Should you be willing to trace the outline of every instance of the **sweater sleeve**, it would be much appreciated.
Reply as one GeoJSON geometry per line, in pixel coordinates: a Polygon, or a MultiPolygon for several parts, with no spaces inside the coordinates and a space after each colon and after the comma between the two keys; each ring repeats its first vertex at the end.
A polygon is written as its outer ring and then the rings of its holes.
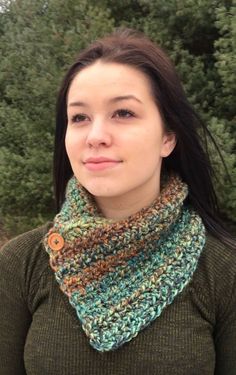
{"type": "MultiPolygon", "coordinates": [[[[236,250],[228,250],[225,251],[225,256],[224,267],[221,268],[218,279],[218,289],[220,292],[217,297],[218,303],[217,302],[218,307],[216,310],[216,315],[217,317],[215,331],[215,344],[216,358],[215,375],[236,375],[236,250]]],[[[223,263],[218,256],[218,264],[223,263]]]]}
{"type": "Polygon", "coordinates": [[[31,319],[22,291],[20,289],[21,282],[19,273],[16,267],[16,260],[12,253],[11,249],[7,245],[0,253],[0,268],[1,272],[0,281],[0,359],[0,374],[5,375],[21,375],[25,374],[23,357],[24,349],[24,345],[28,329],[30,325],[31,319]]]}
{"type": "Polygon", "coordinates": [[[26,375],[24,363],[24,347],[26,338],[31,322],[31,314],[28,307],[28,299],[32,282],[34,282],[34,278],[32,277],[35,261],[37,254],[34,250],[42,235],[41,231],[36,230],[22,235],[7,243],[0,251],[0,375],[26,375]]]}
{"type": "Polygon", "coordinates": [[[231,295],[230,300],[228,304],[225,309],[225,312],[217,323],[216,330],[215,344],[216,348],[216,368],[215,375],[235,375],[236,371],[236,284],[234,281],[233,287],[233,291],[231,295]]]}

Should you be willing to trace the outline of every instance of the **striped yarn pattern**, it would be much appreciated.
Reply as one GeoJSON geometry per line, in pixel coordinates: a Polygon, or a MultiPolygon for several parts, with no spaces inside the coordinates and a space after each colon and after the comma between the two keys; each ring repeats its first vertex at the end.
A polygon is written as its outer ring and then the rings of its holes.
{"type": "Polygon", "coordinates": [[[201,219],[192,209],[185,207],[184,201],[188,193],[187,185],[176,176],[170,176],[162,188],[160,196],[148,207],[124,220],[117,222],[102,217],[91,195],[72,177],[68,183],[65,202],[59,214],[55,217],[54,224],[44,239],[44,245],[50,257],[50,264],[61,289],[68,297],[71,304],[74,308],[92,347],[101,352],[113,350],[134,338],[139,332],[160,316],[164,309],[173,302],[176,297],[190,281],[197,266],[198,260],[205,243],[205,229],[201,219]],[[48,237],[53,233],[58,233],[64,238],[64,246],[60,251],[54,251],[48,244],[48,237]]]}

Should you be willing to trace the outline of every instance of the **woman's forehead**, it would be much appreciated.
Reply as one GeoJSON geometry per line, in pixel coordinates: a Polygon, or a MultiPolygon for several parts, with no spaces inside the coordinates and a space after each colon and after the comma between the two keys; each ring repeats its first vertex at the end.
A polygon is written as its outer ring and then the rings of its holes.
{"type": "Polygon", "coordinates": [[[95,95],[104,96],[108,96],[110,99],[122,96],[133,97],[137,98],[141,103],[143,98],[150,96],[151,90],[151,86],[147,77],[144,73],[131,66],[117,63],[105,63],[99,61],[83,69],[77,73],[70,86],[68,94],[68,105],[76,99],[81,101],[91,99],[91,95],[94,94],[92,97],[95,98],[95,95]]]}

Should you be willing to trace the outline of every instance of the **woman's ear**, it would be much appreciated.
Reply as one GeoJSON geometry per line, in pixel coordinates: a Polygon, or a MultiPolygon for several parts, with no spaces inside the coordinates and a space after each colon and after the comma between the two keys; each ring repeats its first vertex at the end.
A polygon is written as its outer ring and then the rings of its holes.
{"type": "Polygon", "coordinates": [[[163,136],[163,141],[162,145],[161,154],[162,157],[166,157],[169,156],[174,149],[176,145],[177,141],[175,133],[171,132],[166,132],[163,136]]]}

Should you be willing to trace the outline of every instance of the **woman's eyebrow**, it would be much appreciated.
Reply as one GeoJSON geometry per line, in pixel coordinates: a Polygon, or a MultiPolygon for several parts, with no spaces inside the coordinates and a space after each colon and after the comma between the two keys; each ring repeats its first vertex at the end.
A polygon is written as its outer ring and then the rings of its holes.
{"type": "MultiPolygon", "coordinates": [[[[108,103],[115,103],[119,101],[128,100],[132,99],[142,104],[144,103],[134,95],[129,94],[131,95],[127,95],[117,96],[112,98],[108,100],[108,103]]],[[[72,102],[67,106],[72,107],[78,106],[83,107],[88,107],[88,104],[84,103],[86,102],[78,101],[74,101],[76,102],[72,102]]]]}
{"type": "Polygon", "coordinates": [[[109,102],[117,102],[119,101],[132,99],[137,101],[142,104],[144,103],[134,95],[130,95],[132,94],[128,95],[124,95],[115,97],[110,99],[109,102]]]}
{"type": "Polygon", "coordinates": [[[67,105],[70,107],[79,106],[84,107],[88,107],[88,104],[85,103],[80,101],[75,101],[77,102],[72,102],[67,105]]]}

